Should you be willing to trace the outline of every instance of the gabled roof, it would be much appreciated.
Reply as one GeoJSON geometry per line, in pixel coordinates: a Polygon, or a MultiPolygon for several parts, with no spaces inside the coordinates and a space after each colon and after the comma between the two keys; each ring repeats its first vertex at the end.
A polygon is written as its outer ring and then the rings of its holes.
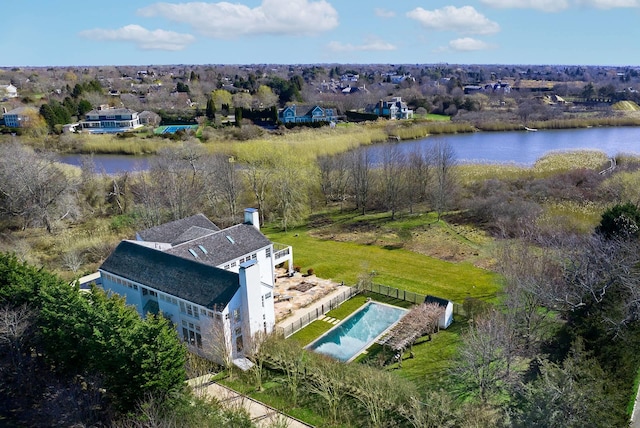
{"type": "Polygon", "coordinates": [[[424,303],[433,303],[437,304],[442,307],[446,307],[450,303],[452,303],[448,300],[443,298],[436,297],[431,295],[426,295],[424,303]]]}
{"type": "Polygon", "coordinates": [[[18,115],[30,112],[38,112],[36,111],[38,110],[33,107],[27,106],[22,106],[11,110],[6,113],[3,114],[5,115],[18,115]]]}
{"type": "Polygon", "coordinates": [[[185,241],[179,241],[179,239],[184,233],[188,232],[191,227],[197,227],[208,230],[209,233],[221,230],[203,214],[197,214],[183,219],[177,220],[137,232],[137,234],[143,241],[172,243],[185,241]]]}
{"type": "Polygon", "coordinates": [[[213,266],[217,266],[255,252],[270,245],[271,241],[252,225],[246,224],[239,224],[220,231],[211,233],[205,236],[194,239],[175,246],[165,252],[187,259],[193,260],[213,266]]]}
{"type": "Polygon", "coordinates": [[[99,269],[151,287],[155,289],[214,310],[216,305],[226,306],[235,294],[239,288],[239,274],[204,264],[141,245],[131,241],[122,241],[103,263],[99,269]]]}
{"type": "Polygon", "coordinates": [[[134,110],[126,108],[111,108],[99,110],[95,109],[90,111],[86,113],[86,116],[97,116],[95,115],[101,116],[110,115],[108,116],[115,115],[127,115],[136,114],[138,113],[134,110]]]}

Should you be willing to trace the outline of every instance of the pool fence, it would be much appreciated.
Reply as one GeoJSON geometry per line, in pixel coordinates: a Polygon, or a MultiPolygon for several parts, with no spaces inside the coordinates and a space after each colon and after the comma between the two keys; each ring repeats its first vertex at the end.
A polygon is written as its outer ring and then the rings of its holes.
{"type": "MultiPolygon", "coordinates": [[[[317,303],[307,312],[296,319],[286,324],[277,327],[278,331],[286,337],[290,336],[301,329],[305,327],[331,310],[336,308],[345,301],[359,293],[365,291],[400,300],[417,304],[425,302],[426,295],[396,288],[380,284],[370,283],[362,283],[355,286],[353,286],[327,301],[317,303]]],[[[453,302],[453,315],[467,316],[462,304],[453,302]]]]}
{"type": "Polygon", "coordinates": [[[360,291],[354,287],[349,287],[348,289],[335,296],[328,300],[316,303],[309,311],[287,324],[276,328],[285,336],[283,337],[288,337],[317,319],[321,317],[331,310],[337,308],[340,304],[349,299],[360,291]]]}

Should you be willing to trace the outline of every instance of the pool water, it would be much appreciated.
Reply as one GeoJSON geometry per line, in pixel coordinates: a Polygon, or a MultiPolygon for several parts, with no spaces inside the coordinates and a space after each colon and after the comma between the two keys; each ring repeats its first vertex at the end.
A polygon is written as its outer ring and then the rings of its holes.
{"type": "Polygon", "coordinates": [[[349,362],[367,348],[388,329],[394,325],[403,317],[408,310],[375,302],[369,302],[364,306],[311,344],[306,348],[316,352],[324,354],[344,362],[349,362]]]}

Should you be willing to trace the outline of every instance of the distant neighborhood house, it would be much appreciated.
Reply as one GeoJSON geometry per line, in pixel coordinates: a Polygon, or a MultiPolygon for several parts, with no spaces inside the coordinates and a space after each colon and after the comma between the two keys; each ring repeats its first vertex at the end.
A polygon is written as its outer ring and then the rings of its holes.
{"type": "Polygon", "coordinates": [[[85,116],[85,120],[79,122],[82,130],[92,133],[108,133],[123,132],[139,128],[143,126],[140,122],[137,111],[126,108],[108,108],[103,107],[89,111],[85,116]]]}
{"type": "Polygon", "coordinates": [[[8,111],[3,114],[3,120],[6,127],[15,128],[22,128],[27,124],[31,117],[38,114],[38,110],[32,107],[24,106],[8,111]]]}
{"type": "Polygon", "coordinates": [[[248,364],[244,358],[255,336],[260,333],[271,333],[275,324],[274,296],[275,266],[284,263],[293,267],[292,247],[275,245],[260,232],[259,217],[256,209],[245,209],[245,222],[222,230],[201,214],[138,232],[135,240],[122,241],[99,268],[103,288],[107,291],[125,296],[127,304],[134,305],[140,314],[161,314],[172,322],[191,350],[218,362],[233,360],[239,365],[248,364]]]}
{"type": "Polygon", "coordinates": [[[279,112],[279,120],[283,123],[300,123],[323,122],[334,122],[338,120],[338,118],[336,110],[332,108],[324,108],[317,105],[311,106],[296,106],[295,104],[286,107],[279,112]]]}
{"type": "Polygon", "coordinates": [[[367,107],[366,111],[378,115],[376,116],[386,117],[390,119],[413,119],[413,110],[408,108],[407,104],[402,101],[401,97],[394,97],[389,100],[380,100],[379,102],[372,106],[367,107]]]}
{"type": "Polygon", "coordinates": [[[14,98],[18,97],[18,93],[16,87],[10,83],[8,84],[0,84],[0,99],[5,99],[14,98]]]}

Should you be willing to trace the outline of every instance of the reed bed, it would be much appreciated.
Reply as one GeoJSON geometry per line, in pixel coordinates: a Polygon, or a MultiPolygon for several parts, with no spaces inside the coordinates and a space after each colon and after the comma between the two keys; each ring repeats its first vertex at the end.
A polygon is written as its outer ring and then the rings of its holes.
{"type": "Polygon", "coordinates": [[[609,166],[608,157],[606,153],[600,151],[590,150],[576,150],[578,151],[556,152],[550,153],[537,160],[532,169],[536,175],[543,176],[559,172],[582,168],[601,170],[609,166]]]}
{"type": "Polygon", "coordinates": [[[545,121],[537,121],[529,124],[529,128],[544,129],[573,129],[593,127],[604,127],[627,126],[640,126],[640,117],[626,116],[599,117],[564,119],[560,119],[545,121]]]}
{"type": "Polygon", "coordinates": [[[213,150],[233,154],[241,160],[252,159],[258,153],[263,153],[267,150],[287,153],[292,157],[302,161],[311,161],[322,155],[334,155],[351,150],[363,145],[367,145],[377,142],[386,141],[388,137],[380,127],[349,127],[345,128],[304,130],[273,137],[247,141],[242,143],[236,142],[218,143],[213,150]]]}

